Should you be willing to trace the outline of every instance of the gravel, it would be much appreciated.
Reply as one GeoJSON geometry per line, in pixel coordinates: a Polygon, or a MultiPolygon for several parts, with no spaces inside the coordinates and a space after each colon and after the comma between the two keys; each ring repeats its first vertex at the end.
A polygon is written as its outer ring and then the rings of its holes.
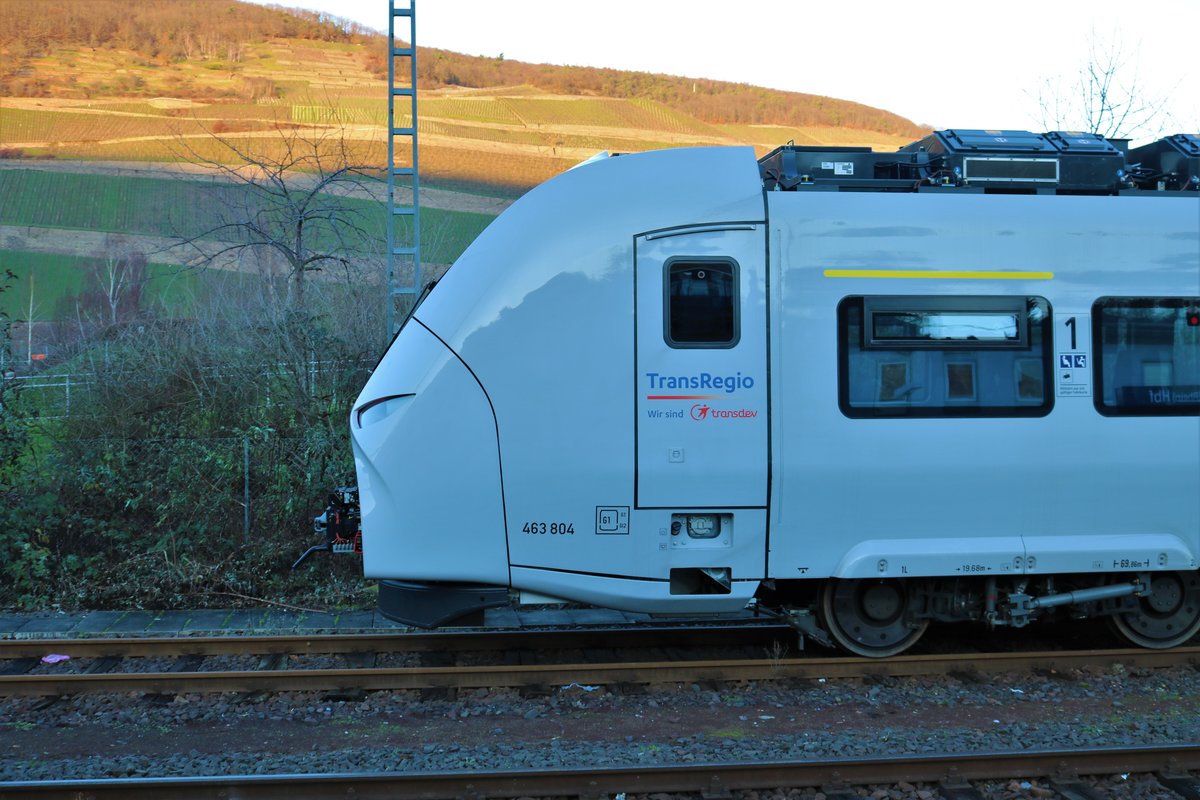
{"type": "MultiPolygon", "coordinates": [[[[1115,747],[1200,742],[1200,672],[1192,668],[1127,671],[1121,666],[1060,674],[938,677],[825,680],[658,686],[628,694],[575,684],[541,693],[483,689],[456,693],[407,691],[375,692],[344,700],[317,693],[292,692],[266,696],[184,695],[149,702],[138,695],[84,695],[48,704],[41,697],[0,700],[0,780],[331,772],[395,772],[683,764],[1108,746],[1115,747]]],[[[1111,776],[1095,784],[1113,796],[1155,799],[1173,796],[1153,780],[1111,776]]],[[[988,787],[989,797],[1039,797],[1044,785],[1001,782],[988,787]]],[[[920,798],[921,786],[907,791],[885,786],[862,796],[920,798]]]]}

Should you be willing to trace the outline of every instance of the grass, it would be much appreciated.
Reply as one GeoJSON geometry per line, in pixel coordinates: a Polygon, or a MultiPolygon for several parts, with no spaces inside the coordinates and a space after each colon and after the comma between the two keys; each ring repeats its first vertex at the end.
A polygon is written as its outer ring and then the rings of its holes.
{"type": "MultiPolygon", "coordinates": [[[[15,320],[23,320],[30,316],[30,293],[32,288],[34,304],[33,318],[37,321],[70,317],[68,310],[60,308],[64,298],[78,294],[88,288],[90,275],[97,262],[88,257],[0,249],[0,275],[6,268],[17,276],[0,295],[0,312],[15,320]]],[[[145,305],[160,310],[165,316],[173,316],[186,310],[205,283],[204,273],[167,264],[149,263],[145,305]]]]}
{"type": "Polygon", "coordinates": [[[0,311],[10,319],[26,319],[29,315],[29,299],[32,290],[35,303],[34,318],[48,318],[56,309],[57,300],[66,294],[79,292],[83,288],[84,278],[83,259],[64,255],[46,254],[9,250],[0,250],[0,277],[8,269],[16,275],[0,295],[0,311]]]}
{"type": "MultiPolygon", "coordinates": [[[[22,170],[0,170],[0,196],[7,198],[0,210],[0,224],[73,229],[165,237],[199,235],[218,224],[222,211],[243,201],[246,189],[232,185],[216,185],[199,181],[22,170]]],[[[492,219],[490,215],[421,208],[423,260],[433,263],[452,263],[492,219]]],[[[385,237],[385,209],[380,203],[347,197],[345,204],[359,211],[375,242],[361,242],[361,246],[381,245],[385,237]]]]}
{"type": "Polygon", "coordinates": [[[740,727],[730,726],[724,728],[716,729],[709,731],[707,735],[713,738],[738,740],[746,738],[750,735],[740,727]]]}

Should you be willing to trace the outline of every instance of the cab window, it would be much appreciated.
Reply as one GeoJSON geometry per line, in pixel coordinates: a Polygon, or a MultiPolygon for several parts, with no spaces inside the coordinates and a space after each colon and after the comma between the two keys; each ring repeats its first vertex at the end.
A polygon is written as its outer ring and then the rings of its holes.
{"type": "Polygon", "coordinates": [[[736,345],[739,337],[738,290],[738,272],[736,263],[728,259],[675,259],[665,264],[665,341],[673,348],[729,348],[736,345]]]}

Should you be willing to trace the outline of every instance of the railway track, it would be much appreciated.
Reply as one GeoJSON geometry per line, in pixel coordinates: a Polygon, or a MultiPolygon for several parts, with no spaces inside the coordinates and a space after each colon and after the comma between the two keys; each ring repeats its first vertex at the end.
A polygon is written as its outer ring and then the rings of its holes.
{"type": "MultiPolygon", "coordinates": [[[[1119,664],[1140,669],[1200,665],[1200,646],[1163,651],[1128,649],[916,655],[880,660],[841,656],[789,658],[765,655],[761,648],[742,642],[739,657],[715,658],[701,656],[695,632],[664,631],[651,635],[658,647],[634,651],[629,632],[522,632],[478,638],[441,634],[405,636],[347,635],[296,637],[196,637],[169,639],[106,639],[0,642],[0,690],[2,696],[40,696],[106,692],[181,693],[211,692],[350,691],[455,688],[542,687],[571,684],[652,684],[934,675],[965,671],[977,674],[1104,667],[1119,664]],[[418,663],[402,666],[378,665],[378,653],[433,654],[433,661],[454,662],[444,656],[455,651],[500,654],[484,663],[418,663]],[[48,651],[88,660],[85,666],[70,674],[29,674],[48,651]],[[205,657],[261,655],[255,669],[203,669],[205,657]],[[310,668],[296,661],[313,655],[339,655],[352,666],[310,668]],[[672,636],[688,637],[689,650],[663,651],[672,636]],[[146,669],[142,658],[174,659],[160,669],[146,669]],[[558,654],[572,654],[576,660],[554,662],[549,646],[558,654]],[[605,637],[624,636],[619,646],[605,637]]],[[[709,630],[708,635],[729,645],[728,631],[709,630]]]]}
{"type": "Polygon", "coordinates": [[[677,766],[636,766],[602,769],[467,771],[430,773],[297,775],[19,782],[0,784],[0,797],[7,798],[193,798],[226,797],[301,800],[339,796],[433,800],[464,798],[564,797],[597,800],[625,794],[687,793],[708,799],[730,797],[733,791],[785,788],[817,788],[834,798],[854,796],[852,786],[905,783],[931,783],[946,800],[975,800],[983,798],[980,782],[1021,778],[1045,779],[1051,792],[1069,800],[1098,800],[1102,797],[1081,777],[1119,773],[1154,773],[1159,783],[1184,800],[1200,799],[1200,779],[1187,771],[1200,769],[1200,744],[1167,747],[974,753],[970,754],[754,763],[732,763],[677,766]]]}

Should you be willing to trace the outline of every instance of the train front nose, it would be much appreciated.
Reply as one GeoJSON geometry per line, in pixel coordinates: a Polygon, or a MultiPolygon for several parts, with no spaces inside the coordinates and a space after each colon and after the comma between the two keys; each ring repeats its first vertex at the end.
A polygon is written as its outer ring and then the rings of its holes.
{"type": "Polygon", "coordinates": [[[463,362],[439,339],[414,319],[399,334],[361,393],[351,415],[351,435],[361,503],[365,576],[372,578],[508,586],[509,577],[496,422],[486,392],[463,362]]]}

